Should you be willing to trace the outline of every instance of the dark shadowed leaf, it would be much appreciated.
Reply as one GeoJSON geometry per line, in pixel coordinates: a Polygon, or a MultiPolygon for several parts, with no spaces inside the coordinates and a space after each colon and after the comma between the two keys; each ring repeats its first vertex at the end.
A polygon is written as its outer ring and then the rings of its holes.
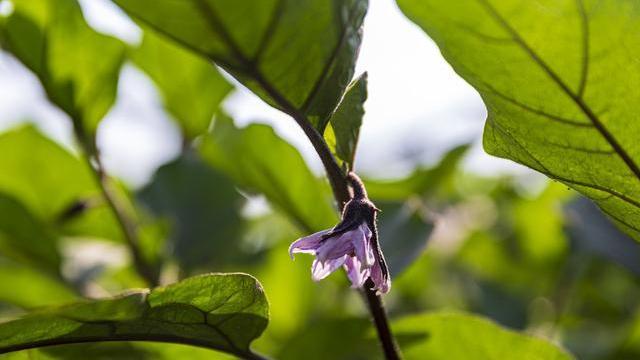
{"type": "Polygon", "coordinates": [[[189,51],[165,38],[160,36],[150,30],[145,32],[143,41],[139,48],[132,50],[132,58],[135,64],[148,74],[154,81],[161,93],[165,107],[178,123],[187,139],[191,139],[207,131],[214,114],[223,99],[230,91],[232,87],[215,68],[214,64],[189,51]]]}
{"type": "Polygon", "coordinates": [[[216,168],[222,171],[242,186],[252,191],[263,193],[272,204],[285,213],[306,232],[318,231],[335,225],[337,218],[332,206],[331,194],[328,186],[313,175],[300,155],[295,148],[276,135],[272,128],[266,125],[253,124],[241,129],[237,128],[228,116],[219,116],[215,122],[212,134],[204,138],[200,148],[203,158],[216,168]]]}
{"type": "Polygon", "coordinates": [[[629,270],[637,275],[640,275],[640,245],[628,236],[620,231],[592,202],[583,197],[578,197],[566,205],[564,209],[567,217],[566,229],[571,240],[576,249],[597,254],[624,266],[629,270]]]}
{"type": "Polygon", "coordinates": [[[573,359],[571,355],[549,342],[542,339],[508,330],[486,319],[471,315],[458,313],[432,313],[428,314],[410,316],[394,322],[392,326],[395,333],[399,338],[407,337],[422,338],[422,341],[414,341],[403,346],[403,354],[407,360],[430,359],[438,359],[465,360],[471,358],[479,360],[512,359],[517,360],[561,360],[573,359]]]}
{"type": "Polygon", "coordinates": [[[325,130],[324,137],[334,155],[349,169],[353,169],[355,154],[361,125],[364,114],[364,109],[363,105],[367,98],[367,73],[364,73],[350,84],[344,97],[336,111],[330,119],[330,123],[325,130]]]}
{"type": "Polygon", "coordinates": [[[379,234],[380,240],[390,271],[394,277],[401,273],[407,267],[421,255],[426,246],[429,236],[433,230],[434,226],[433,222],[425,218],[419,206],[413,206],[411,201],[404,203],[390,203],[378,202],[377,204],[382,210],[379,219],[379,234]]]}
{"type": "Polygon", "coordinates": [[[197,268],[210,268],[221,269],[222,265],[227,264],[237,259],[240,243],[240,232],[243,222],[239,211],[244,199],[225,176],[205,163],[194,153],[186,153],[175,161],[160,168],[156,173],[151,183],[141,190],[137,197],[156,215],[167,219],[171,227],[170,244],[174,255],[182,267],[188,271],[197,268]]]}
{"type": "Polygon", "coordinates": [[[378,346],[374,339],[369,338],[368,334],[371,330],[371,322],[365,319],[355,319],[319,320],[311,323],[309,328],[299,332],[290,339],[282,348],[276,358],[284,360],[294,360],[298,359],[317,360],[331,359],[342,360],[356,360],[377,359],[381,358],[379,353],[378,346]]]}
{"type": "Polygon", "coordinates": [[[68,114],[74,122],[74,126],[86,135],[85,141],[91,144],[99,122],[111,107],[115,98],[119,70],[124,58],[124,45],[116,39],[95,32],[85,22],[80,8],[76,0],[14,0],[14,13],[4,22],[0,34],[3,46],[38,76],[50,100],[68,114]]]}
{"type": "Polygon", "coordinates": [[[49,345],[99,341],[152,341],[188,344],[215,349],[243,357],[250,353],[249,344],[264,331],[268,321],[268,305],[261,286],[253,277],[242,274],[210,274],[187,279],[178,283],[152,290],[133,291],[128,294],[109,299],[87,301],[60,307],[47,309],[26,316],[20,319],[0,324],[0,353],[49,345]]]}
{"type": "Polygon", "coordinates": [[[640,148],[637,140],[640,129],[635,106],[640,100],[640,72],[628,68],[627,64],[635,64],[640,46],[640,11],[636,2],[581,0],[576,1],[518,2],[503,0],[468,0],[452,2],[433,0],[398,0],[405,13],[431,36],[454,69],[481,93],[489,113],[484,134],[484,146],[488,153],[517,161],[568,185],[594,200],[623,230],[640,240],[640,148]]]}
{"type": "Polygon", "coordinates": [[[261,0],[237,1],[187,0],[183,1],[161,0],[112,0],[132,16],[197,52],[213,60],[259,96],[272,105],[311,122],[318,130],[322,131],[353,75],[353,70],[361,39],[360,27],[368,4],[366,0],[261,0]]]}

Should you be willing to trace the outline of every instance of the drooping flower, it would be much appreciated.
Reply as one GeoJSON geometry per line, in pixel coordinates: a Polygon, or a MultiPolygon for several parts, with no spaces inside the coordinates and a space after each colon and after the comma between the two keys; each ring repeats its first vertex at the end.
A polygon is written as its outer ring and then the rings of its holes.
{"type": "Polygon", "coordinates": [[[387,293],[390,288],[390,279],[385,260],[378,243],[376,223],[376,217],[378,210],[368,198],[364,186],[359,178],[354,173],[350,173],[348,177],[353,189],[353,198],[345,204],[341,222],[332,229],[321,231],[297,240],[290,245],[289,252],[292,257],[296,253],[307,253],[317,256],[312,265],[312,279],[318,281],[323,279],[340,267],[344,268],[353,287],[357,288],[365,286],[376,290],[380,293],[387,293]]]}

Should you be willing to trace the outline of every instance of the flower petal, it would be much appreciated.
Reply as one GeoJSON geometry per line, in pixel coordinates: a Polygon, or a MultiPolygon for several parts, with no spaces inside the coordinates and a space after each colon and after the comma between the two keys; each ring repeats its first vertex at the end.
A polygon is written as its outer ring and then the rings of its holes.
{"type": "Polygon", "coordinates": [[[293,260],[293,254],[298,253],[306,253],[315,254],[317,249],[321,244],[322,236],[330,230],[323,230],[313,234],[299,239],[295,241],[290,245],[289,250],[289,254],[293,260]]]}
{"type": "Polygon", "coordinates": [[[331,273],[344,264],[348,256],[344,256],[336,259],[332,259],[325,262],[320,261],[317,259],[315,259],[312,265],[312,278],[315,282],[323,279],[327,277],[331,273]]]}
{"type": "Polygon", "coordinates": [[[358,228],[360,235],[352,239],[355,254],[364,267],[369,268],[373,265],[375,260],[373,251],[370,240],[372,234],[370,230],[366,224],[361,224],[358,228]]]}
{"type": "Polygon", "coordinates": [[[367,278],[369,278],[370,274],[370,269],[362,267],[360,262],[357,257],[348,257],[345,262],[344,267],[350,280],[352,284],[352,288],[357,288],[362,287],[367,278]]]}
{"type": "Polygon", "coordinates": [[[316,255],[319,260],[324,262],[325,261],[338,258],[344,255],[349,255],[353,253],[353,243],[352,239],[357,238],[360,231],[357,227],[356,229],[348,231],[339,236],[326,239],[317,250],[316,255]]]}
{"type": "Polygon", "coordinates": [[[378,290],[379,293],[385,294],[389,292],[391,286],[391,282],[389,277],[384,275],[381,267],[379,262],[377,260],[371,269],[371,278],[374,283],[373,289],[378,290]]]}

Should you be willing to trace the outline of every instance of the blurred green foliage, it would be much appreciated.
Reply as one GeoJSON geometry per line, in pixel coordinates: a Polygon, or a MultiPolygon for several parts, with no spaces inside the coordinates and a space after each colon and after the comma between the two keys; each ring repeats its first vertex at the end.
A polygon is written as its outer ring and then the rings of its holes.
{"type": "MultiPolygon", "coordinates": [[[[143,42],[126,48],[119,40],[97,33],[85,23],[76,0],[13,0],[14,13],[0,21],[2,47],[37,75],[49,99],[69,115],[81,146],[62,147],[32,127],[21,127],[0,133],[0,320],[21,318],[0,324],[0,350],[77,340],[166,340],[206,346],[244,357],[251,349],[281,359],[375,359],[381,357],[373,329],[358,294],[339,273],[318,284],[310,281],[310,257],[289,258],[287,247],[296,238],[334,225],[338,219],[327,182],[313,173],[297,150],[266,125],[254,124],[239,128],[219,106],[233,87],[208,60],[212,60],[271,105],[299,115],[315,127],[347,169],[352,167],[366,98],[366,75],[351,82],[366,0],[213,2],[209,1],[114,1],[143,24],[143,42]],[[162,287],[146,291],[129,289],[144,286],[144,280],[135,271],[122,230],[100,187],[103,174],[95,173],[85,143],[93,146],[96,127],[115,100],[118,75],[125,57],[146,73],[157,87],[165,109],[180,127],[185,141],[180,156],[159,168],[148,184],[135,190],[116,180],[114,187],[134,221],[142,254],[162,268],[162,287]],[[251,273],[261,282],[244,274],[185,277],[206,271],[251,273]]],[[[517,177],[481,176],[465,172],[460,166],[470,144],[450,148],[434,165],[417,164],[411,173],[399,178],[379,179],[363,176],[371,199],[382,209],[379,221],[381,240],[393,277],[392,291],[385,299],[394,330],[407,359],[444,358],[570,358],[565,349],[581,359],[632,359],[640,357],[639,245],[622,233],[588,200],[555,182],[533,187],[517,177]]],[[[67,345],[16,352],[0,356],[9,359],[121,359],[230,358],[223,353],[181,345],[140,342],[117,342],[67,345]]],[[[400,2],[406,9],[415,1],[400,2]]]]}

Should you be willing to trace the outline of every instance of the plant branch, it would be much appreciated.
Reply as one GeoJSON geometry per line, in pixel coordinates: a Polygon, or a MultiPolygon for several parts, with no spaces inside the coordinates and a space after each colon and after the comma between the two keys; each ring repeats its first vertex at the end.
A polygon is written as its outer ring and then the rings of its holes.
{"type": "Polygon", "coordinates": [[[95,178],[97,184],[106,202],[117,221],[133,259],[134,266],[137,272],[147,283],[151,287],[159,285],[159,271],[151,264],[146,261],[140,249],[136,223],[131,215],[126,212],[126,207],[116,192],[110,179],[106,173],[101,161],[97,148],[93,140],[88,141],[81,120],[76,117],[72,117],[76,138],[84,153],[84,157],[95,178]]]}
{"type": "Polygon", "coordinates": [[[151,288],[159,284],[159,273],[155,267],[147,262],[144,257],[140,248],[137,227],[135,222],[125,209],[126,208],[121,199],[117,194],[111,180],[106,173],[98,155],[94,153],[93,158],[96,165],[91,167],[101,190],[102,194],[116,219],[123,233],[126,242],[131,254],[135,269],[139,274],[148,284],[151,288]]]}

